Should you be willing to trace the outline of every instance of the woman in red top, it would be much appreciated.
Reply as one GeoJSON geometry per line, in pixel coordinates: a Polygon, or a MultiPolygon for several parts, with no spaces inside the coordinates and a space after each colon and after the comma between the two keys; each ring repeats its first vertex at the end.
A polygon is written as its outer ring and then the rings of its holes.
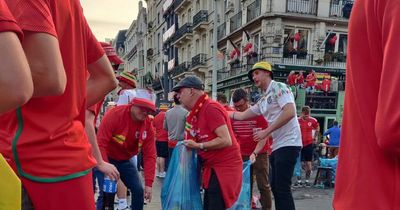
{"type": "Polygon", "coordinates": [[[204,85],[198,77],[192,76],[188,76],[177,84],[173,89],[177,93],[177,97],[184,107],[191,111],[187,118],[187,123],[186,127],[188,135],[188,140],[184,140],[184,144],[190,148],[198,149],[198,154],[202,160],[203,174],[203,185],[206,190],[204,198],[204,210],[224,210],[231,207],[238,198],[241,189],[242,175],[242,161],[239,146],[234,136],[229,118],[226,111],[219,103],[209,99],[207,94],[203,93],[204,85]]]}

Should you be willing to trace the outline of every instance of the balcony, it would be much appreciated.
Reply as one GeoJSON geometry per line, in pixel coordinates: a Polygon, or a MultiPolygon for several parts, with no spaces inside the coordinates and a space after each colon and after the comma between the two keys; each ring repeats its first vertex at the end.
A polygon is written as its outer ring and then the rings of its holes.
{"type": "Polygon", "coordinates": [[[193,30],[195,31],[197,29],[207,29],[208,17],[208,11],[206,10],[200,10],[193,18],[193,30]]]}
{"type": "Polygon", "coordinates": [[[230,18],[230,33],[234,32],[235,31],[241,27],[242,25],[242,13],[240,10],[239,12],[230,18]]]}
{"type": "Polygon", "coordinates": [[[329,12],[330,17],[349,18],[350,16],[351,11],[351,7],[353,3],[353,1],[347,0],[331,0],[330,5],[330,14],[329,12]]]}
{"type": "Polygon", "coordinates": [[[312,15],[316,16],[317,14],[318,0],[287,0],[286,8],[286,12],[289,13],[295,13],[299,14],[312,15]]]}
{"type": "Polygon", "coordinates": [[[191,66],[191,63],[189,62],[184,62],[180,64],[174,68],[171,72],[171,76],[172,78],[176,78],[180,76],[183,76],[185,72],[188,72],[191,66]]]}
{"type": "Polygon", "coordinates": [[[192,24],[190,23],[186,23],[177,30],[173,39],[174,46],[175,45],[179,45],[192,38],[192,24]]]}
{"type": "Polygon", "coordinates": [[[220,40],[226,36],[226,24],[224,21],[224,23],[219,26],[218,25],[217,32],[217,40],[220,40]]]}
{"type": "Polygon", "coordinates": [[[171,39],[175,33],[175,24],[173,24],[163,35],[163,43],[165,43],[171,39]]]}
{"type": "Polygon", "coordinates": [[[247,22],[249,22],[255,19],[260,16],[261,12],[261,0],[255,0],[254,2],[250,4],[247,8],[247,22]]]}
{"type": "Polygon", "coordinates": [[[201,53],[197,55],[192,58],[192,67],[191,65],[192,70],[194,70],[204,67],[206,67],[207,63],[207,54],[201,53]]]}
{"type": "Polygon", "coordinates": [[[175,12],[178,13],[182,12],[186,7],[192,3],[192,0],[175,0],[173,4],[175,9],[175,12]]]}
{"type": "Polygon", "coordinates": [[[173,0],[166,0],[163,5],[163,13],[166,14],[170,11],[169,10],[173,4],[173,0]]]}

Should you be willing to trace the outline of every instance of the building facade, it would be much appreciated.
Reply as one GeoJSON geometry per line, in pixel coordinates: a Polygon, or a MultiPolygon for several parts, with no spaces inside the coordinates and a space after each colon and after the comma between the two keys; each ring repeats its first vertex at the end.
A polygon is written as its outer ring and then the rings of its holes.
{"type": "Polygon", "coordinates": [[[345,10],[352,1],[332,0],[229,0],[225,1],[217,1],[218,27],[217,31],[218,49],[221,55],[222,68],[218,68],[218,92],[224,92],[228,97],[237,88],[245,88],[254,96],[258,95],[260,91],[254,88],[247,77],[247,73],[254,63],[261,60],[269,61],[273,65],[274,79],[280,81],[286,81],[289,72],[293,71],[297,74],[303,70],[305,78],[313,69],[319,78],[319,82],[326,77],[337,83],[337,88],[326,93],[322,91],[313,91],[309,93],[301,86],[293,90],[296,94],[296,103],[298,111],[304,104],[312,107],[312,115],[319,119],[322,129],[327,128],[334,119],[341,121],[343,107],[345,72],[345,65],[347,49],[347,37],[349,10],[345,10]]]}
{"type": "Polygon", "coordinates": [[[169,78],[164,76],[164,60],[163,39],[163,35],[166,30],[166,25],[163,16],[163,1],[157,0],[146,0],[147,6],[147,31],[146,36],[147,40],[146,61],[146,73],[149,72],[153,79],[152,87],[156,94],[158,99],[163,99],[165,94],[164,93],[164,82],[169,78]]]}
{"type": "Polygon", "coordinates": [[[147,85],[152,83],[152,79],[149,75],[145,70],[145,61],[147,45],[147,41],[146,37],[147,31],[147,12],[145,7],[143,7],[143,2],[139,1],[139,11],[136,19],[131,24],[125,35],[126,36],[125,47],[125,53],[123,57],[124,63],[124,70],[132,72],[137,76],[138,80],[138,87],[144,87],[147,85]]]}

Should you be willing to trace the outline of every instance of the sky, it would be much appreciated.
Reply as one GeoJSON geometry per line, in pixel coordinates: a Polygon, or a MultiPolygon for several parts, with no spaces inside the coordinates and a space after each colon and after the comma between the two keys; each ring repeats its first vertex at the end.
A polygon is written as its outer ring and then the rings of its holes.
{"type": "MultiPolygon", "coordinates": [[[[133,20],[136,19],[138,11],[138,4],[139,0],[81,0],[81,4],[83,8],[85,16],[94,34],[99,41],[105,41],[106,38],[115,38],[119,30],[128,29],[133,20]]],[[[144,0],[142,4],[146,7],[144,0]]]]}

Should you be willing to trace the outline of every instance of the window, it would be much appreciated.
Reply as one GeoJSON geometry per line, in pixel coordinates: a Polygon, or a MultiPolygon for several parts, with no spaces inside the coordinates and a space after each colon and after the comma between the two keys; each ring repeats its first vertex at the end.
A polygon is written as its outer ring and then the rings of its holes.
{"type": "Polygon", "coordinates": [[[206,46],[210,46],[209,45],[207,42],[207,35],[205,34],[203,34],[202,37],[201,52],[202,53],[206,53],[206,46]]]}
{"type": "Polygon", "coordinates": [[[157,46],[157,52],[160,53],[160,39],[161,41],[160,33],[158,33],[157,46]]]}
{"type": "Polygon", "coordinates": [[[197,38],[195,42],[195,46],[196,54],[200,53],[199,52],[200,46],[200,40],[198,39],[197,38]]]}
{"type": "Polygon", "coordinates": [[[185,55],[185,48],[182,48],[181,58],[181,62],[185,62],[186,61],[184,57],[185,55]]]}
{"type": "Polygon", "coordinates": [[[190,43],[188,46],[187,59],[187,61],[191,61],[192,57],[191,50],[192,49],[190,43]]]}
{"type": "Polygon", "coordinates": [[[160,13],[158,13],[158,15],[157,24],[160,25],[160,13]]]}
{"type": "Polygon", "coordinates": [[[192,17],[192,11],[189,7],[188,13],[187,22],[190,23],[192,22],[191,17],[192,19],[191,15],[192,17]]]}
{"type": "Polygon", "coordinates": [[[309,37],[309,30],[305,29],[289,28],[285,28],[284,31],[284,36],[283,57],[286,58],[290,58],[295,57],[299,59],[305,59],[308,53],[309,37]]]}
{"type": "Polygon", "coordinates": [[[327,38],[325,44],[325,51],[324,60],[328,62],[334,61],[339,62],[346,62],[348,41],[347,34],[333,33],[329,34],[328,32],[327,34],[327,38]]]}

